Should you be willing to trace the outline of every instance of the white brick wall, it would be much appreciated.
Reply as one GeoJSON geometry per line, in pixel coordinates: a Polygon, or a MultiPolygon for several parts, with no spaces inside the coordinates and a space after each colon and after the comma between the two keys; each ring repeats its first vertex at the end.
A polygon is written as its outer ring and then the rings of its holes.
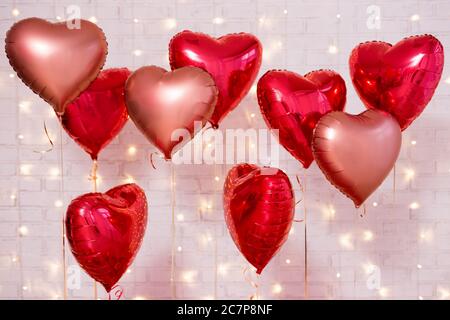
{"type": "MultiPolygon", "coordinates": [[[[444,81],[450,74],[445,67],[443,78],[434,98],[423,114],[404,134],[404,143],[396,168],[396,190],[394,199],[392,173],[367,203],[367,215],[361,219],[362,210],[355,210],[350,201],[327,183],[315,164],[306,172],[286,152],[282,152],[280,165],[294,181],[297,173],[307,187],[305,204],[308,212],[308,286],[310,298],[369,298],[434,299],[450,297],[450,131],[449,86],[444,81]],[[381,290],[369,290],[366,281],[375,275],[370,265],[379,267],[381,290]],[[405,169],[413,169],[416,173],[411,181],[406,181],[405,169]],[[413,201],[420,206],[416,209],[409,209],[413,201]]],[[[266,53],[261,73],[271,68],[286,68],[301,73],[321,68],[331,68],[340,72],[348,84],[348,111],[355,114],[364,110],[349,80],[347,62],[350,51],[359,42],[376,39],[395,42],[408,35],[430,32],[440,39],[448,51],[450,40],[449,18],[450,0],[322,0],[247,0],[97,1],[3,0],[0,5],[0,29],[3,35],[15,20],[33,16],[55,20],[57,16],[64,17],[65,5],[79,4],[83,18],[95,16],[108,37],[109,51],[106,67],[127,67],[134,69],[146,64],[155,64],[168,68],[167,45],[172,35],[186,28],[215,35],[243,31],[254,33],[261,39],[266,53]],[[381,7],[381,30],[371,30],[366,27],[367,9],[371,4],[381,7]],[[339,47],[336,55],[327,53],[330,43],[339,47]],[[176,19],[176,27],[169,30],[166,19],[176,19]],[[10,14],[14,7],[21,11],[17,19],[10,14]],[[212,24],[214,17],[224,18],[223,24],[212,24]],[[410,21],[413,14],[420,15],[420,21],[410,21]],[[135,49],[143,50],[138,58],[132,54],[135,49]]],[[[64,208],[73,197],[91,190],[91,182],[87,179],[91,164],[87,155],[63,133],[64,196],[60,191],[60,175],[51,176],[51,172],[60,166],[59,145],[59,126],[49,107],[38,98],[16,78],[8,77],[12,71],[3,53],[0,62],[0,298],[62,298],[62,286],[60,220],[64,208]],[[44,120],[57,146],[52,152],[41,154],[32,151],[48,149],[43,129],[44,120]],[[26,226],[29,234],[19,238],[17,228],[26,226]],[[24,100],[32,102],[28,111],[18,106],[24,100]],[[63,199],[63,208],[55,207],[55,201],[63,199]]],[[[223,219],[221,205],[221,187],[228,167],[220,165],[181,166],[175,166],[176,182],[177,215],[182,214],[185,219],[176,222],[177,245],[183,248],[176,255],[176,298],[211,298],[247,298],[255,291],[244,279],[242,269],[246,264],[229,237],[223,219]],[[200,216],[199,208],[205,201],[213,206],[200,216]],[[221,268],[215,283],[215,268],[218,264],[221,268]],[[209,233],[213,241],[204,242],[209,233]]],[[[122,183],[131,175],[145,189],[149,200],[149,223],[144,243],[131,269],[120,282],[128,299],[139,297],[154,299],[171,297],[170,276],[170,165],[157,160],[157,170],[153,170],[145,158],[153,149],[129,121],[117,139],[99,155],[100,191],[122,183]],[[138,147],[137,155],[129,156],[126,151],[131,144],[138,147]]],[[[262,298],[298,299],[304,297],[304,223],[296,223],[287,243],[264,271],[260,281],[262,298]],[[282,292],[273,293],[273,284],[281,284],[282,292]]],[[[264,127],[255,98],[251,95],[223,122],[223,128],[244,127],[264,127]],[[246,123],[244,115],[249,111],[257,114],[252,123],[246,123]]],[[[93,298],[92,281],[82,272],[81,288],[69,291],[69,299],[93,298]]],[[[297,214],[300,220],[304,211],[300,204],[297,214]]],[[[77,264],[69,254],[69,265],[77,264]]],[[[100,298],[106,298],[104,291],[99,289],[100,298]]],[[[293,184],[300,199],[299,187],[293,184]]]]}

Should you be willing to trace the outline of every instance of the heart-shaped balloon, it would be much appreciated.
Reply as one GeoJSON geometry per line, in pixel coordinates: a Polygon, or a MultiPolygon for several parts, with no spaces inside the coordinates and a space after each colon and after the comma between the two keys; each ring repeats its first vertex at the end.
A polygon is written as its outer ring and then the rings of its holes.
{"type": "Polygon", "coordinates": [[[312,134],[318,120],[326,113],[334,110],[339,111],[344,110],[346,99],[346,89],[345,82],[339,74],[331,70],[319,70],[308,73],[304,77],[289,71],[272,70],[267,72],[258,82],[257,88],[258,102],[267,126],[273,130],[277,130],[276,134],[281,145],[295,157],[307,169],[314,159],[311,149],[312,134]]]}
{"type": "Polygon", "coordinates": [[[214,109],[217,99],[217,89],[211,76],[200,68],[192,67],[184,67],[170,72],[155,66],[146,66],[135,71],[126,82],[125,97],[129,115],[136,125],[149,141],[153,143],[164,155],[166,159],[171,159],[173,153],[186,143],[206,124],[214,109]]]}
{"type": "Polygon", "coordinates": [[[246,33],[229,34],[218,38],[217,39],[205,34],[189,31],[184,31],[174,36],[170,42],[169,47],[169,57],[172,70],[186,66],[193,66],[201,68],[205,70],[212,76],[219,91],[219,96],[214,112],[210,118],[210,122],[214,128],[217,128],[222,119],[231,111],[235,108],[249,91],[260,69],[262,58],[262,46],[258,39],[253,35],[246,33]]]}
{"type": "Polygon", "coordinates": [[[68,134],[77,143],[89,154],[93,160],[96,160],[99,152],[119,133],[128,119],[128,115],[124,98],[124,87],[127,79],[131,72],[126,68],[120,68],[116,69],[110,69],[102,71],[99,75],[81,95],[74,101],[67,106],[64,114],[60,116],[61,123],[68,134]]]}
{"type": "Polygon", "coordinates": [[[17,22],[7,33],[5,50],[11,65],[25,84],[52,106],[58,114],[64,113],[66,105],[75,99],[97,76],[104,64],[107,53],[107,43],[103,31],[93,23],[80,19],[78,27],[68,22],[51,23],[38,18],[29,18],[17,22]]]}
{"type": "Polygon", "coordinates": [[[385,42],[373,41],[360,44],[351,53],[349,62],[352,81],[357,92],[364,104],[369,108],[377,108],[388,112],[396,118],[402,130],[406,129],[421,113],[431,99],[440,80],[444,63],[444,56],[443,47],[439,40],[430,35],[423,35],[406,38],[394,45],[385,42]]]}
{"type": "Polygon", "coordinates": [[[247,260],[257,269],[259,275],[270,260],[278,251],[287,239],[294,218],[295,202],[294,195],[291,184],[286,174],[279,169],[266,167],[260,168],[256,165],[246,164],[240,164],[233,167],[228,173],[224,186],[224,210],[226,223],[232,238],[238,248],[247,260]]]}
{"type": "Polygon", "coordinates": [[[358,115],[352,115],[341,112],[331,112],[321,118],[318,123],[314,132],[312,144],[315,160],[327,179],[343,193],[353,200],[356,207],[360,206],[380,185],[393,167],[400,151],[401,143],[401,130],[395,119],[386,112],[375,109],[370,109],[358,115]]]}
{"type": "Polygon", "coordinates": [[[82,195],[73,200],[67,209],[66,220],[66,233],[73,254],[80,265],[92,278],[101,283],[108,293],[118,281],[131,264],[141,245],[147,224],[147,201],[144,191],[135,184],[125,184],[114,188],[104,193],[90,193],[82,195]]]}

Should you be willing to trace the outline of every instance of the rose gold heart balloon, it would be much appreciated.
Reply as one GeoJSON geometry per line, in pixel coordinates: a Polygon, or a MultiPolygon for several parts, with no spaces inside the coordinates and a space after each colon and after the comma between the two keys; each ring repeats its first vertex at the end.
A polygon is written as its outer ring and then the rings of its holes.
{"type": "Polygon", "coordinates": [[[166,159],[171,159],[174,148],[179,149],[200,129],[206,124],[214,109],[217,99],[218,91],[211,76],[200,68],[194,67],[185,67],[169,72],[162,68],[154,66],[146,66],[135,71],[126,82],[125,97],[129,115],[138,128],[146,137],[151,142],[163,153],[166,159]],[[189,137],[180,137],[176,131],[178,129],[185,129],[189,137]],[[197,127],[194,122],[200,122],[197,127]]]}
{"type": "Polygon", "coordinates": [[[28,18],[20,21],[12,26],[6,36],[6,43],[5,50],[11,65],[25,84],[52,106],[58,114],[63,114],[66,105],[76,98],[97,76],[104,64],[107,53],[107,42],[101,29],[91,22],[84,20],[80,20],[79,28],[70,29],[68,22],[51,23],[38,18],[28,18]]]}
{"type": "Polygon", "coordinates": [[[351,115],[338,111],[329,113],[320,119],[314,132],[312,146],[315,159],[318,165],[329,181],[343,193],[354,201],[356,208],[360,206],[376,189],[383,181],[394,165],[399,153],[401,145],[401,130],[397,121],[389,114],[383,111],[372,109],[357,115],[351,115]]]}

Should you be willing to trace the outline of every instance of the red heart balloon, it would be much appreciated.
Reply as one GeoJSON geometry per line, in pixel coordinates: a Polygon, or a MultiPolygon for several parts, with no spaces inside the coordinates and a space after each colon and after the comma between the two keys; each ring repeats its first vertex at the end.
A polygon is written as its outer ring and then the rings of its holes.
{"type": "Polygon", "coordinates": [[[262,57],[262,47],[258,39],[254,36],[247,33],[229,34],[216,39],[205,34],[188,31],[184,31],[174,36],[170,42],[169,47],[169,57],[172,70],[186,66],[193,66],[201,68],[205,70],[212,76],[219,91],[218,101],[210,120],[213,127],[217,128],[222,119],[237,106],[248,92],[258,73],[261,65],[262,57]]]}
{"type": "Polygon", "coordinates": [[[294,195],[291,184],[286,174],[279,169],[266,167],[262,168],[249,164],[240,164],[233,167],[228,173],[224,186],[224,209],[226,223],[232,238],[238,248],[247,260],[257,269],[257,273],[260,274],[269,261],[278,251],[287,239],[294,218],[295,202],[294,195]]]}
{"type": "Polygon", "coordinates": [[[331,112],[321,118],[318,123],[315,130],[312,145],[316,162],[329,181],[343,193],[353,200],[357,208],[379,187],[394,165],[399,153],[401,145],[401,130],[395,119],[386,112],[374,109],[370,109],[358,115],[352,115],[341,112],[331,112]]]}
{"type": "Polygon", "coordinates": [[[102,71],[99,75],[83,93],[73,102],[68,105],[64,114],[60,116],[61,123],[66,131],[72,139],[76,142],[90,155],[93,160],[96,160],[99,152],[119,133],[128,119],[128,115],[124,98],[124,87],[127,79],[131,72],[126,68],[110,69],[102,71]]]}
{"type": "Polygon", "coordinates": [[[430,35],[422,35],[406,38],[394,45],[385,42],[373,41],[360,44],[351,53],[349,62],[352,81],[357,92],[366,107],[380,109],[388,112],[396,118],[402,130],[406,129],[421,113],[431,99],[440,80],[444,63],[444,56],[443,47],[439,40],[430,35]]]}
{"type": "Polygon", "coordinates": [[[155,66],[141,67],[131,75],[127,81],[125,90],[126,102],[129,115],[138,128],[164,155],[166,159],[171,159],[173,153],[189,141],[207,122],[214,109],[217,98],[217,89],[211,76],[201,69],[194,67],[185,67],[170,72],[155,66]],[[178,132],[181,128],[183,132],[178,132]]]}
{"type": "Polygon", "coordinates": [[[318,120],[326,113],[335,110],[344,110],[346,99],[346,84],[339,74],[331,70],[321,70],[310,72],[303,77],[293,72],[287,71],[272,70],[265,73],[258,82],[257,89],[258,102],[267,126],[272,129],[278,130],[278,137],[280,144],[308,169],[314,158],[310,147],[313,131],[318,120]]]}
{"type": "Polygon", "coordinates": [[[108,293],[118,281],[131,264],[141,245],[147,224],[147,201],[144,191],[135,184],[125,184],[114,188],[104,193],[90,193],[82,195],[73,200],[67,209],[66,220],[66,233],[73,254],[80,265],[92,278],[101,283],[108,293]]]}
{"type": "Polygon", "coordinates": [[[11,65],[25,84],[38,94],[53,107],[58,114],[64,113],[66,105],[75,99],[97,76],[105,62],[107,51],[107,43],[103,31],[93,23],[80,19],[79,28],[68,28],[69,22],[51,23],[38,18],[29,18],[17,22],[7,33],[5,50],[11,65]]]}

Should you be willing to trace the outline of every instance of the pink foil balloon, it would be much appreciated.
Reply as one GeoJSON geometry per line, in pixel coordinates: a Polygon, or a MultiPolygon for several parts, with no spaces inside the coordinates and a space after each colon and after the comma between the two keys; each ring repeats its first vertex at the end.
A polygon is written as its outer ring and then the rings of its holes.
{"type": "Polygon", "coordinates": [[[360,206],[378,187],[382,183],[393,167],[400,151],[401,143],[401,130],[395,119],[387,113],[381,110],[371,109],[357,115],[351,115],[338,111],[329,113],[320,119],[315,129],[312,144],[315,160],[327,179],[343,193],[353,200],[356,207],[360,206]]]}
{"type": "Polygon", "coordinates": [[[325,114],[333,110],[338,111],[344,109],[346,100],[346,84],[339,74],[331,70],[322,70],[314,71],[302,76],[290,71],[272,70],[267,72],[258,82],[257,88],[258,102],[267,126],[272,129],[278,130],[278,137],[280,144],[294,156],[305,168],[309,167],[313,160],[313,155],[310,147],[313,131],[318,120],[325,114]]]}
{"type": "Polygon", "coordinates": [[[57,114],[63,114],[67,104],[74,100],[97,76],[105,62],[107,51],[107,43],[102,30],[93,23],[82,19],[79,20],[80,24],[78,29],[70,29],[67,22],[51,23],[38,18],[29,18],[20,21],[13,25],[7,33],[5,50],[11,65],[25,84],[53,107],[57,114]]]}
{"type": "Polygon", "coordinates": [[[135,184],[125,184],[114,188],[105,193],[90,193],[82,195],[73,200],[67,209],[66,220],[66,233],[73,254],[80,265],[92,278],[101,283],[108,293],[118,281],[131,264],[141,245],[147,224],[147,201],[144,191],[135,184]]]}
{"type": "Polygon", "coordinates": [[[294,218],[295,202],[294,195],[290,181],[284,172],[275,168],[260,168],[256,165],[246,164],[240,164],[233,167],[228,173],[224,186],[224,209],[226,223],[232,238],[238,248],[247,260],[257,269],[259,275],[267,264],[278,251],[287,239],[294,218]]]}
{"type": "Polygon", "coordinates": [[[118,69],[110,69],[102,71],[99,75],[81,95],[74,101],[67,106],[64,114],[60,116],[61,123],[66,131],[73,140],[77,143],[90,155],[93,160],[96,160],[100,151],[111,142],[120,131],[128,119],[128,115],[124,98],[124,88],[126,80],[131,73],[127,68],[122,68],[118,69]]]}
{"type": "Polygon", "coordinates": [[[262,58],[262,46],[258,39],[253,35],[246,33],[229,34],[218,38],[217,39],[205,34],[189,31],[184,31],[174,36],[169,45],[169,57],[172,70],[187,66],[193,66],[201,68],[205,70],[212,76],[219,91],[218,101],[210,120],[213,127],[217,128],[219,124],[226,115],[235,108],[249,91],[260,69],[262,58]]]}
{"type": "Polygon", "coordinates": [[[172,153],[179,149],[193,137],[197,131],[205,125],[213,111],[217,100],[217,89],[211,76],[200,68],[192,67],[184,67],[170,72],[155,66],[147,66],[139,69],[132,74],[127,81],[125,91],[126,103],[129,115],[138,128],[164,155],[165,159],[171,159],[172,153]],[[173,139],[173,135],[177,129],[184,129],[188,131],[189,137],[173,139]],[[195,127],[195,122],[199,122],[200,126],[195,127]]]}
{"type": "Polygon", "coordinates": [[[440,80],[444,64],[444,53],[442,44],[435,37],[428,35],[407,37],[394,45],[378,41],[367,42],[359,45],[352,51],[349,62],[352,81],[357,92],[361,99],[368,108],[375,108],[386,111],[395,117],[403,131],[419,116],[431,99],[440,80]]]}

